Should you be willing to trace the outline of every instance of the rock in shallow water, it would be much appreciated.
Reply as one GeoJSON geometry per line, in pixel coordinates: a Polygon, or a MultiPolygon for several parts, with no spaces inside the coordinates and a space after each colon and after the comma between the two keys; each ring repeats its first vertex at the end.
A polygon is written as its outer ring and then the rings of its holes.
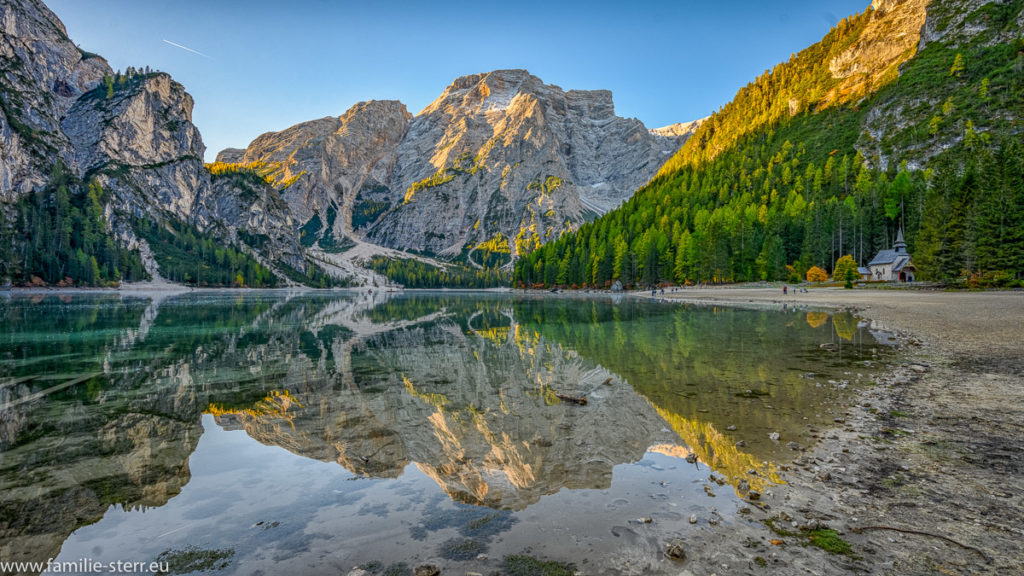
{"type": "Polygon", "coordinates": [[[664,553],[665,557],[677,561],[681,561],[685,560],[686,556],[684,545],[685,543],[680,539],[676,539],[669,542],[664,553]]]}
{"type": "Polygon", "coordinates": [[[436,576],[440,575],[441,571],[436,565],[427,564],[416,567],[414,572],[415,576],[436,576]]]}

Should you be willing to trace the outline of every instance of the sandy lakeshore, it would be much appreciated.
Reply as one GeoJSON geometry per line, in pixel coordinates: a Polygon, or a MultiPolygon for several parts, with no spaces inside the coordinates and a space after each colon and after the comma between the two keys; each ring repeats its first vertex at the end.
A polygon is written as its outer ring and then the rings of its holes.
{"type": "Polygon", "coordinates": [[[779,305],[853,309],[862,316],[901,334],[901,365],[858,394],[832,429],[819,431],[817,446],[797,450],[783,477],[786,482],[751,504],[750,522],[734,533],[707,534],[694,543],[683,574],[834,574],[1024,574],[1024,332],[1024,292],[961,292],[825,288],[783,295],[781,288],[724,288],[694,288],[657,295],[658,299],[708,304],[768,306],[779,305]],[[833,528],[852,546],[849,554],[830,554],[807,544],[806,532],[815,527],[833,528]]]}

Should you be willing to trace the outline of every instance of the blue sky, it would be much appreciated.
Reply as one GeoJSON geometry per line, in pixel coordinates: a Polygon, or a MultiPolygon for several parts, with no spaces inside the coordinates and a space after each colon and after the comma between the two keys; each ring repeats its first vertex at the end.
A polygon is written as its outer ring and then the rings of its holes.
{"type": "Polygon", "coordinates": [[[420,2],[379,0],[348,1],[312,0],[269,1],[163,0],[47,0],[47,4],[65,23],[70,37],[84,49],[104,55],[115,69],[148,66],[168,72],[186,87],[196,101],[193,120],[203,134],[209,160],[224,147],[245,147],[256,135],[314,118],[341,114],[356,102],[372,99],[399,99],[415,114],[431,102],[457,76],[503,68],[525,68],[546,82],[567,89],[608,89],[613,92],[617,113],[655,127],[702,117],[728,102],[738,89],[760,73],[821,38],[840,18],[865,10],[870,0],[702,1],[539,1],[535,0],[420,2]],[[197,50],[205,57],[165,43],[164,39],[197,50]]]}

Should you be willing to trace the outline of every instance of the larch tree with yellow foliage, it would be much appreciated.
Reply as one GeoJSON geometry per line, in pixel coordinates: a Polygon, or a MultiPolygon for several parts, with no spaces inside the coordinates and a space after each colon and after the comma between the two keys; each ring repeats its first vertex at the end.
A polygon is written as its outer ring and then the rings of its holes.
{"type": "Polygon", "coordinates": [[[857,278],[857,274],[858,264],[852,255],[844,255],[836,261],[833,271],[833,278],[837,280],[848,280],[846,279],[851,276],[851,280],[857,278]]]}

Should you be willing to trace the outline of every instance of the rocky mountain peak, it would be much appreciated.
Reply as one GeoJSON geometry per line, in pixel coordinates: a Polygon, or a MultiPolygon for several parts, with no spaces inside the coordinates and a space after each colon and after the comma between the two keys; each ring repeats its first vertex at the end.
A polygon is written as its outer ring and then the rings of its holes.
{"type": "Polygon", "coordinates": [[[436,100],[412,117],[400,102],[381,100],[357,104],[339,118],[323,118],[259,136],[242,154],[229,149],[219,156],[265,167],[295,214],[325,239],[343,237],[453,258],[484,243],[512,258],[617,205],[648,179],[685,138],[686,134],[651,134],[639,120],[616,117],[612,93],[607,90],[568,90],[546,83],[526,70],[512,69],[461,76],[448,85],[436,100]]]}
{"type": "Polygon", "coordinates": [[[490,112],[507,111],[516,99],[522,97],[519,107],[522,111],[525,102],[537,101],[546,106],[564,104],[578,113],[598,117],[614,116],[613,96],[611,90],[575,90],[563,91],[561,87],[553,84],[546,84],[539,78],[522,69],[509,69],[469,75],[458,78],[451,83],[434,102],[421,111],[419,115],[428,114],[449,108],[490,112]]]}
{"type": "Polygon", "coordinates": [[[24,68],[25,72],[34,78],[38,86],[51,89],[60,111],[65,112],[71,101],[98,85],[104,76],[112,72],[106,60],[96,55],[85,52],[74,46],[68,37],[63,23],[42,3],[25,0],[13,0],[0,7],[0,26],[5,36],[4,47],[0,52],[6,60],[17,58],[33,64],[24,68]]]}
{"type": "Polygon", "coordinates": [[[348,125],[358,121],[362,118],[375,115],[382,116],[400,115],[411,121],[412,116],[407,110],[405,104],[397,100],[370,100],[357,103],[351,107],[339,118],[343,125],[348,125]]]}
{"type": "MultiPolygon", "coordinates": [[[[220,152],[226,157],[248,164],[256,162],[271,162],[284,163],[282,170],[288,170],[288,165],[294,165],[303,155],[302,148],[317,149],[329,139],[336,140],[346,134],[352,136],[362,132],[365,137],[372,137],[367,131],[383,128],[383,124],[394,123],[401,125],[401,131],[412,118],[402,102],[394,100],[373,100],[356,103],[339,117],[330,116],[301,123],[279,132],[267,132],[257,137],[249,146],[239,160],[236,150],[230,148],[220,152]]],[[[292,175],[280,174],[286,178],[292,175]]]]}
{"type": "Polygon", "coordinates": [[[536,92],[543,84],[540,80],[525,70],[499,70],[487,73],[473,74],[457,78],[446,88],[439,97],[417,115],[429,114],[446,109],[468,109],[494,111],[506,109],[518,94],[536,92]]]}
{"type": "Polygon", "coordinates": [[[245,149],[233,148],[227,148],[218,152],[215,161],[221,163],[225,163],[232,164],[241,162],[246,151],[245,149]]]}
{"type": "Polygon", "coordinates": [[[688,122],[671,124],[663,127],[650,129],[650,133],[667,138],[687,138],[694,133],[707,118],[708,117],[688,122]]]}

